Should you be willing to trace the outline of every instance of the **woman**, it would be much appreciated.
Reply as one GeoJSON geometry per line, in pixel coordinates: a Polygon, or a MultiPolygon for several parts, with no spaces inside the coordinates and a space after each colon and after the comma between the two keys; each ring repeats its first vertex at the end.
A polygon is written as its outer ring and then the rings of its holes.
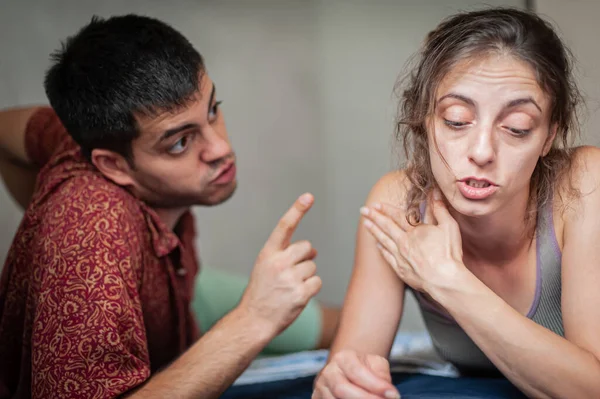
{"type": "Polygon", "coordinates": [[[550,26],[534,14],[511,9],[490,9],[451,16],[428,35],[420,60],[402,97],[398,127],[407,155],[407,169],[381,177],[369,195],[358,232],[355,264],[338,332],[329,361],[315,382],[314,398],[394,397],[419,392],[478,395],[583,398],[600,397],[600,250],[600,150],[591,147],[569,148],[569,143],[577,128],[576,107],[580,98],[572,77],[570,55],[550,26]],[[392,382],[387,357],[399,323],[406,288],[415,292],[427,327],[439,354],[458,368],[462,376],[456,379],[415,376],[392,382]]]}

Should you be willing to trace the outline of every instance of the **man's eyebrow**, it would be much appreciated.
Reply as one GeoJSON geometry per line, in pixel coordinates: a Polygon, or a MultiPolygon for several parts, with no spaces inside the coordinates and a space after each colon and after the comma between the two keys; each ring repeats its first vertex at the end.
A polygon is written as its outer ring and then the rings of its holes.
{"type": "Polygon", "coordinates": [[[166,130],[161,136],[158,141],[158,143],[160,143],[164,141],[182,131],[192,128],[196,127],[197,125],[193,123],[188,123],[181,125],[171,129],[166,130]]]}
{"type": "MultiPolygon", "coordinates": [[[[166,130],[160,137],[157,143],[158,144],[164,141],[182,131],[193,128],[197,127],[197,124],[193,123],[187,123],[182,125],[166,130]]],[[[208,105],[208,111],[210,111],[211,105],[213,101],[216,94],[216,87],[213,83],[210,99],[208,105]]]]}
{"type": "Polygon", "coordinates": [[[207,113],[210,113],[210,110],[212,106],[212,104],[216,94],[216,87],[214,83],[213,84],[213,85],[210,98],[208,104],[208,105],[207,113]]]}

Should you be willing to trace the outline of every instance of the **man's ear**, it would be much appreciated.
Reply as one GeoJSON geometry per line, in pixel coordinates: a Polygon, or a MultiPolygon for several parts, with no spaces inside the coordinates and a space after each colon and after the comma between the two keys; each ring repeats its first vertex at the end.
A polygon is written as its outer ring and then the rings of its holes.
{"type": "Polygon", "coordinates": [[[541,157],[543,157],[547,155],[551,148],[557,133],[558,126],[555,122],[551,127],[550,131],[543,148],[542,151],[541,157]]]}
{"type": "Polygon", "coordinates": [[[128,161],[121,155],[113,151],[105,149],[93,149],[91,155],[91,161],[104,176],[118,185],[126,187],[129,186],[135,186],[136,183],[132,176],[132,168],[128,161]]]}

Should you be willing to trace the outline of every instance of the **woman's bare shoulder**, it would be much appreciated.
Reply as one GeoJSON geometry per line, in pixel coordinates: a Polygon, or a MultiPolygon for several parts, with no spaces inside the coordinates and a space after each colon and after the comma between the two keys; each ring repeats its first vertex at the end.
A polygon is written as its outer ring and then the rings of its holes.
{"type": "Polygon", "coordinates": [[[600,148],[593,146],[582,146],[576,148],[573,153],[571,166],[569,171],[562,176],[561,181],[557,185],[556,190],[558,194],[558,206],[561,210],[562,217],[567,219],[578,214],[582,205],[584,200],[593,193],[600,189],[600,148]]]}
{"type": "MultiPolygon", "coordinates": [[[[572,172],[579,183],[585,185],[589,179],[596,182],[600,176],[600,148],[590,145],[578,147],[574,152],[574,159],[572,172]]],[[[582,186],[581,188],[586,188],[582,186]]]]}
{"type": "Polygon", "coordinates": [[[404,170],[398,170],[389,172],[381,177],[372,188],[368,198],[367,203],[384,202],[398,204],[402,204],[404,203],[411,184],[404,170]]]}

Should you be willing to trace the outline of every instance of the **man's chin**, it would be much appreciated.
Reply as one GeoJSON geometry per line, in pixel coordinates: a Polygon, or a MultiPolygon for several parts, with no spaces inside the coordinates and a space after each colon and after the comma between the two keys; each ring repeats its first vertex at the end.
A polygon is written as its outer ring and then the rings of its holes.
{"type": "Polygon", "coordinates": [[[212,195],[207,198],[205,197],[199,200],[195,205],[210,206],[214,206],[219,205],[225,202],[232,197],[235,192],[237,188],[237,179],[226,186],[221,188],[216,192],[212,195]]]}
{"type": "Polygon", "coordinates": [[[237,187],[237,181],[234,181],[226,186],[222,186],[215,190],[209,193],[204,192],[204,193],[197,195],[180,196],[182,194],[166,193],[156,194],[152,196],[138,197],[151,207],[164,209],[169,208],[188,208],[194,206],[215,206],[223,203],[233,196],[237,187]]]}

